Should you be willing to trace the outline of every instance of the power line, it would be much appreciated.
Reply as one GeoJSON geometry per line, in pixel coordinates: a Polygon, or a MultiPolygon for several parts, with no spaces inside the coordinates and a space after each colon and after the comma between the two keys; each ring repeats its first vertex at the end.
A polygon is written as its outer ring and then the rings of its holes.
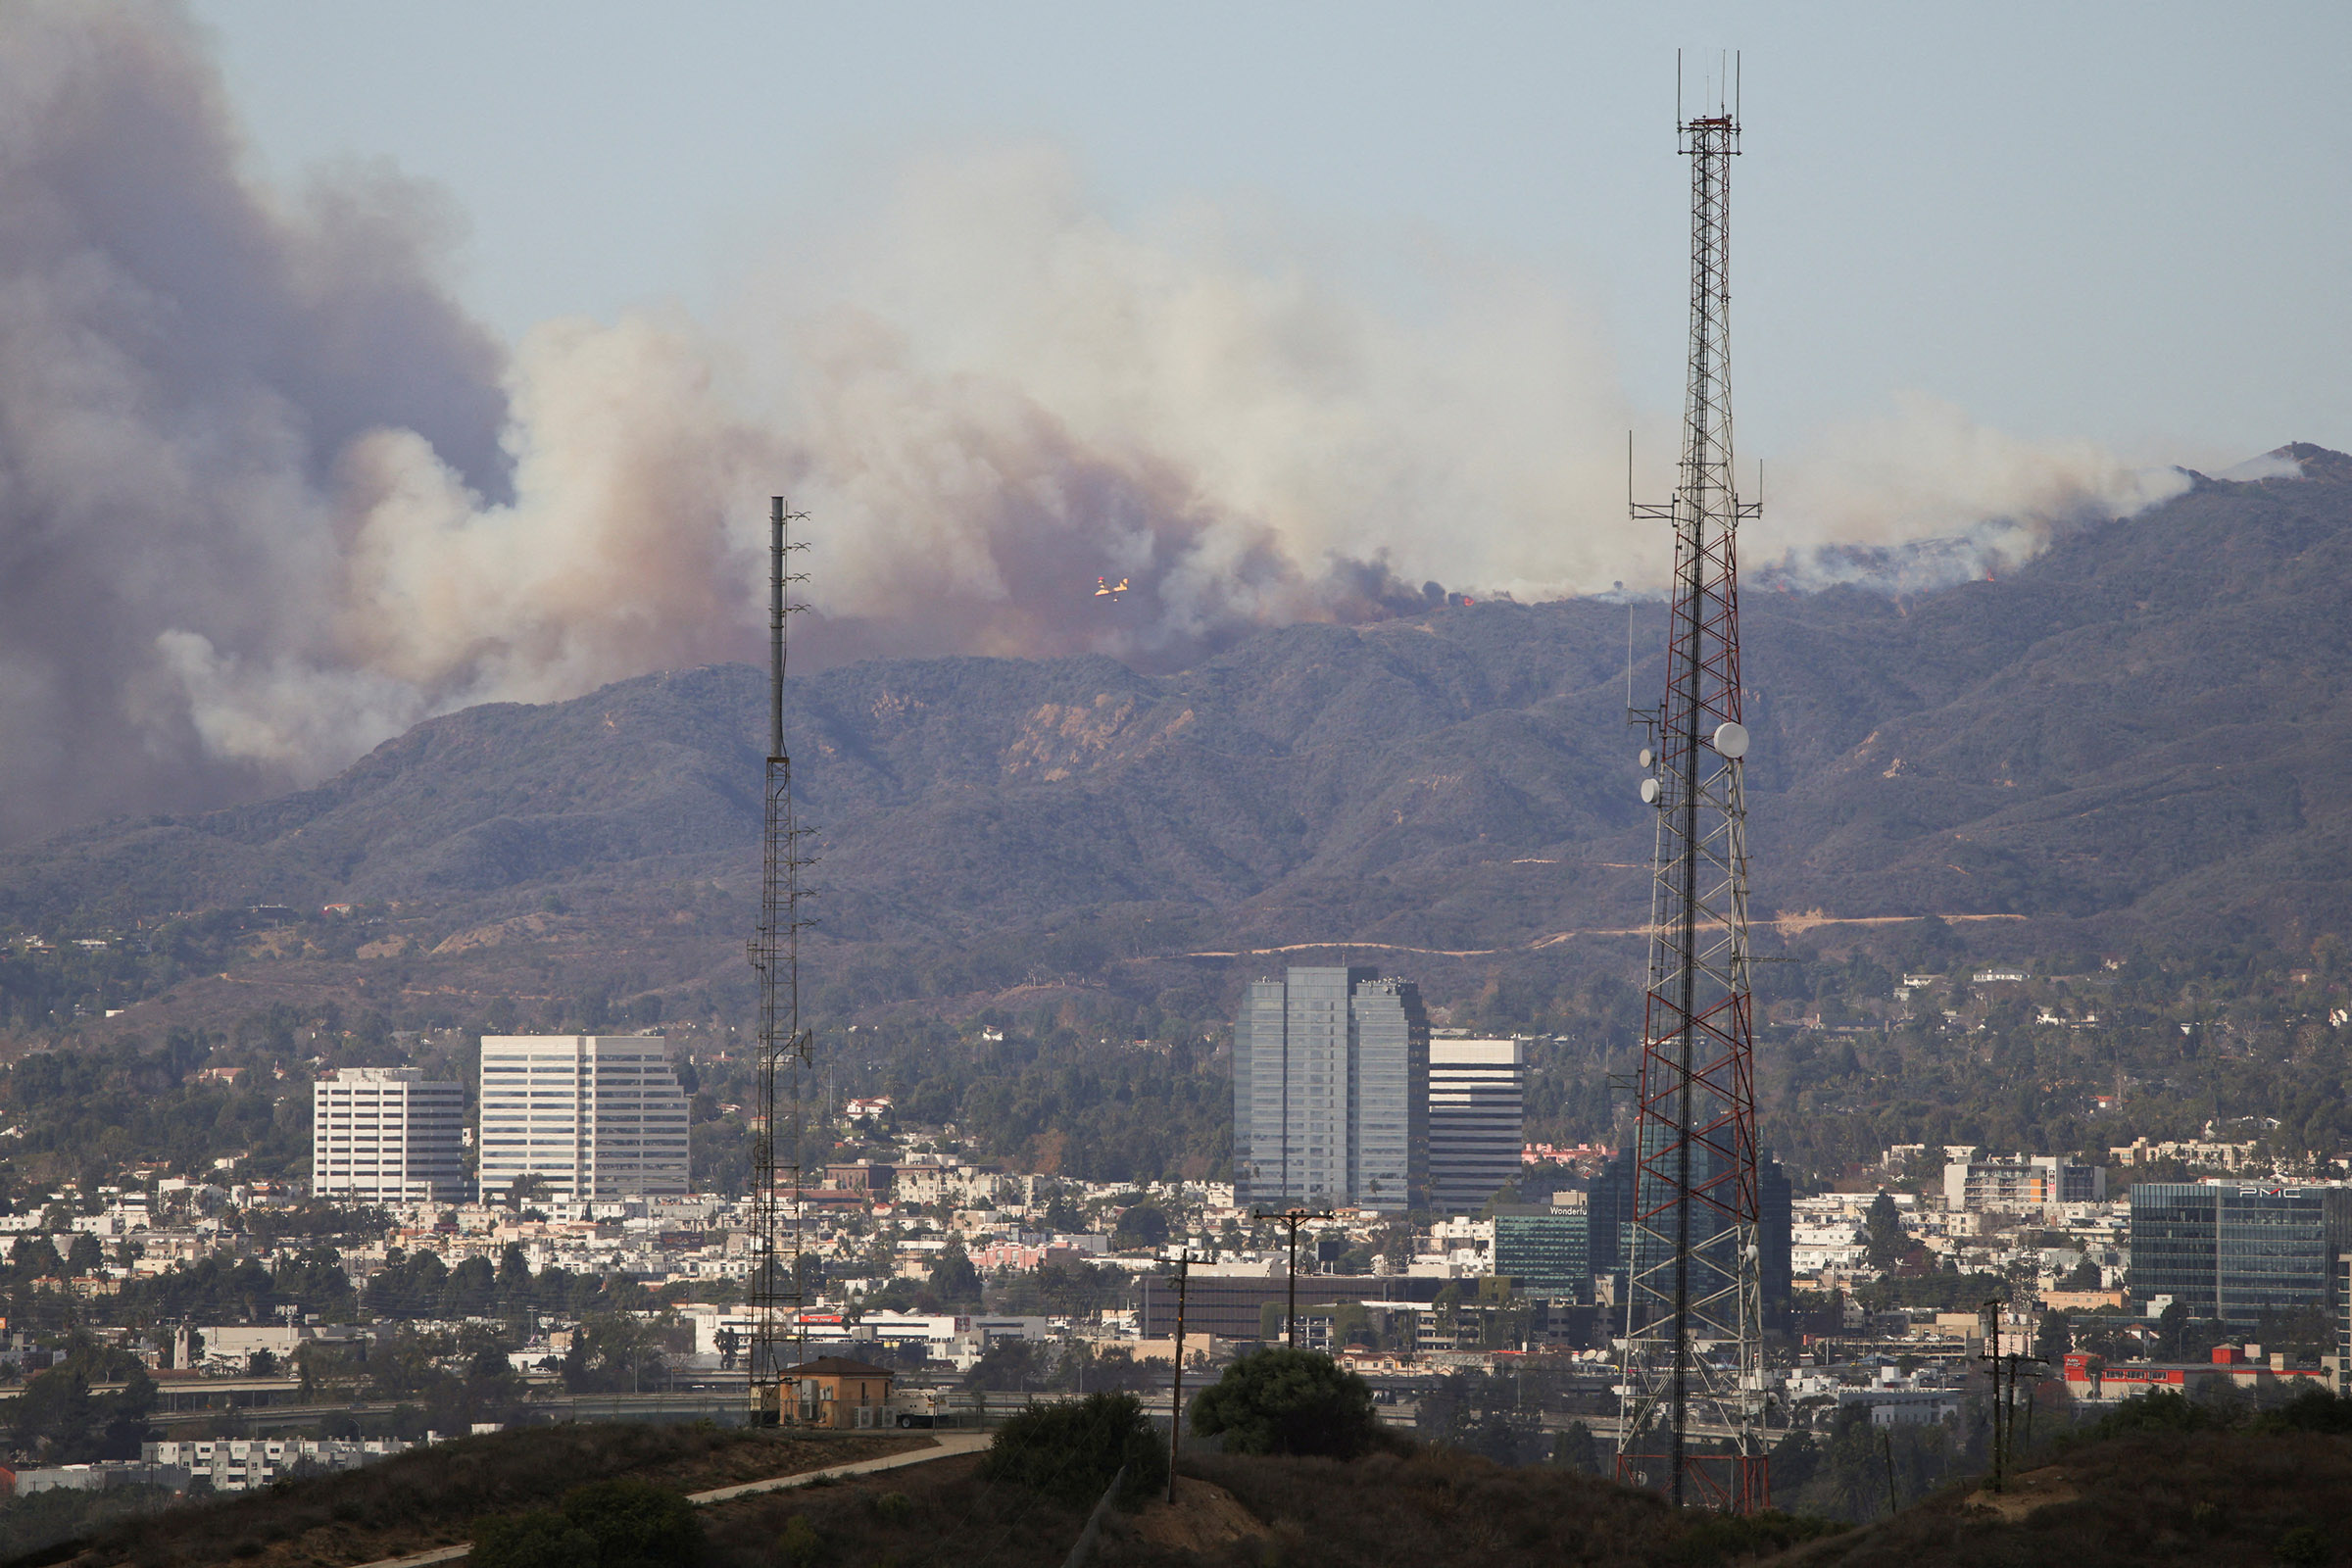
{"type": "Polygon", "coordinates": [[[1279,1212],[1252,1210],[1252,1219],[1271,1219],[1286,1226],[1288,1233],[1289,1263],[1288,1268],[1288,1300],[1286,1318],[1286,1336],[1288,1348],[1296,1350],[1298,1347],[1297,1281],[1298,1277],[1298,1237],[1300,1226],[1308,1220],[1329,1220],[1338,1217],[1332,1212],[1310,1212],[1297,1207],[1279,1212]]]}

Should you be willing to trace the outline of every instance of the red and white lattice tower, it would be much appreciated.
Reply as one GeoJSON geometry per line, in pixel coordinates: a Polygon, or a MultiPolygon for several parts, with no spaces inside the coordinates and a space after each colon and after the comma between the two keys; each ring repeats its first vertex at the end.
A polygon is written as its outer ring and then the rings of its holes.
{"type": "Polygon", "coordinates": [[[1734,491],[1728,311],[1728,177],[1740,136],[1736,110],[1682,121],[1681,151],[1690,160],[1692,212],[1690,359],[1679,482],[1671,504],[1634,506],[1634,517],[1671,522],[1676,554],[1665,695],[1659,708],[1637,716],[1651,730],[1641,793],[1657,813],[1651,929],[1627,1283],[1622,1418],[1617,1462],[1620,1479],[1665,1493],[1674,1500],[1745,1514],[1768,1507],[1757,1145],[1754,1104],[1742,765],[1748,738],[1742,719],[1735,541],[1739,523],[1759,511],[1734,491]]]}

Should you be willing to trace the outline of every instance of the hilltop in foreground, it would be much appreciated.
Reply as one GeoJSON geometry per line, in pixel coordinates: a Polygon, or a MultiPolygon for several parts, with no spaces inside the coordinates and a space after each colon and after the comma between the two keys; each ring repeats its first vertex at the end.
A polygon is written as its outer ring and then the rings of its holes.
{"type": "MultiPolygon", "coordinates": [[[[1655,1498],[1547,1466],[1508,1467],[1438,1446],[1351,1461],[1192,1454],[1185,1459],[1178,1500],[1110,1516],[1094,1560],[1104,1567],[1415,1568],[1469,1561],[1491,1568],[1798,1562],[1829,1568],[1988,1568],[1997,1565],[2328,1564],[2346,1560],[2342,1521],[2352,1517],[2352,1439],[2311,1432],[2150,1432],[2076,1446],[1994,1496],[1970,1484],[1930,1497],[1872,1527],[1824,1537],[1807,1521],[1746,1522],[1672,1512],[1655,1498]]],[[[549,1506],[565,1488],[612,1469],[620,1450],[638,1451],[655,1479],[751,1463],[747,1438],[583,1427],[514,1432],[403,1457],[378,1467],[122,1525],[89,1542],[13,1560],[87,1565],[355,1564],[393,1546],[464,1539],[476,1518],[549,1506]],[[401,1512],[397,1537],[382,1531],[401,1512]]],[[[780,1562],[1056,1568],[1084,1526],[1084,1511],[1045,1494],[980,1481],[978,1458],[962,1456],[803,1490],[761,1494],[701,1508],[705,1564],[764,1568],[780,1562]]],[[[807,1468],[808,1458],[777,1453],[777,1469],[807,1468]]]]}

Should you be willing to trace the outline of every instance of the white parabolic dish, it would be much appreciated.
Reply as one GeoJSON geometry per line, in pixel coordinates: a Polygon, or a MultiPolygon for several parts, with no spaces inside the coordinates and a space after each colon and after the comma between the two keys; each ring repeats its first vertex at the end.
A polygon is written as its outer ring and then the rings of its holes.
{"type": "Polygon", "coordinates": [[[1735,760],[1743,757],[1749,746],[1749,734],[1743,725],[1734,721],[1721,724],[1714,733],[1712,743],[1719,756],[1735,760]]]}

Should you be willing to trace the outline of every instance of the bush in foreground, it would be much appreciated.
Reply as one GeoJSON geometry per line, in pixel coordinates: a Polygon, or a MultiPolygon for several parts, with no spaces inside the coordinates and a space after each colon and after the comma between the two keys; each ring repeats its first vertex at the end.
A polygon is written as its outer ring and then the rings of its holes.
{"type": "Polygon", "coordinates": [[[1381,1437],[1370,1392],[1362,1377],[1340,1368],[1327,1354],[1274,1348],[1241,1358],[1194,1401],[1190,1417],[1195,1434],[1222,1437],[1227,1453],[1316,1455],[1347,1459],[1365,1453],[1378,1445],[1381,1437]]]}
{"type": "Polygon", "coordinates": [[[1071,1404],[1028,1407],[999,1430],[983,1462],[983,1479],[1032,1488],[1081,1509],[1090,1508],[1123,1467],[1126,1471],[1119,1501],[1133,1504],[1160,1490],[1168,1479],[1165,1441],[1145,1417],[1138,1397],[1126,1393],[1098,1393],[1071,1404]]]}
{"type": "Polygon", "coordinates": [[[641,1480],[619,1479],[579,1487],[564,1495],[560,1511],[542,1510],[483,1521],[476,1527],[469,1563],[476,1568],[689,1568],[699,1560],[704,1533],[689,1501],[682,1494],[641,1480]]]}

